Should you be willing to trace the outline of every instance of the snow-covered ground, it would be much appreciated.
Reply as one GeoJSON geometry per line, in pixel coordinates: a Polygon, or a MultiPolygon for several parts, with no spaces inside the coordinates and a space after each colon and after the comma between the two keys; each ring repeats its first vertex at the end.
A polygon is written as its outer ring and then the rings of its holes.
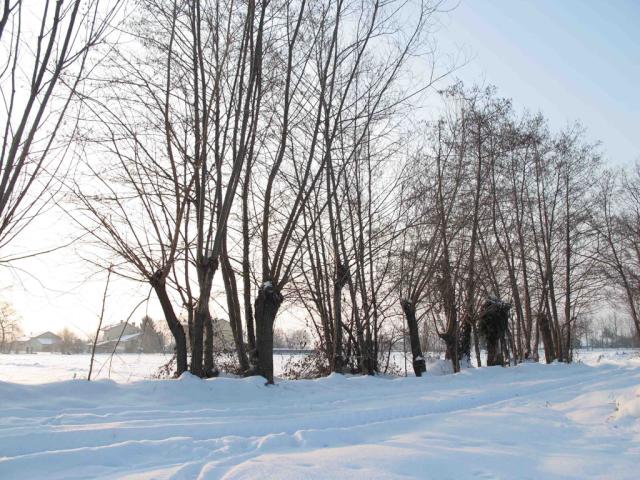
{"type": "MultiPolygon", "coordinates": [[[[36,354],[0,355],[0,381],[35,384],[75,379],[86,379],[89,369],[90,355],[86,354],[70,355],[40,353],[36,354]]],[[[118,382],[127,382],[151,378],[158,371],[159,367],[170,360],[170,355],[158,354],[125,354],[112,356],[105,354],[96,354],[91,378],[104,379],[110,378],[118,382]]]]}
{"type": "MultiPolygon", "coordinates": [[[[67,355],[44,353],[34,354],[0,355],[0,381],[4,381],[33,384],[75,379],[86,379],[89,371],[90,354],[67,355]]],[[[108,354],[96,354],[92,375],[92,379],[110,379],[121,383],[148,379],[156,377],[160,367],[166,364],[172,357],[168,354],[120,354],[112,356],[108,354]]],[[[288,355],[274,355],[274,366],[277,376],[282,372],[283,368],[292,356],[288,355]]]]}
{"type": "MultiPolygon", "coordinates": [[[[44,353],[0,355],[0,381],[32,384],[75,379],[86,379],[88,374],[90,359],[90,354],[67,355],[44,353]]],[[[166,364],[172,357],[168,354],[120,354],[112,356],[108,354],[96,354],[92,375],[92,379],[110,379],[121,383],[156,378],[160,367],[166,364]]],[[[299,354],[275,354],[274,359],[274,368],[276,376],[281,376],[289,362],[301,358],[299,354]]],[[[429,372],[435,374],[449,373],[450,367],[449,362],[443,362],[427,358],[427,367],[429,372]]],[[[396,370],[404,372],[405,365],[403,352],[393,352],[393,360],[396,366],[396,370]]],[[[411,360],[407,361],[407,368],[411,370],[411,360]]]]}
{"type": "Polygon", "coordinates": [[[187,375],[177,380],[143,380],[120,384],[108,379],[92,382],[72,380],[34,385],[0,382],[0,479],[27,478],[175,478],[282,479],[343,478],[382,479],[434,478],[636,479],[640,468],[640,357],[637,352],[582,352],[581,361],[572,365],[523,364],[513,368],[468,369],[457,375],[428,375],[422,378],[346,377],[336,375],[318,380],[282,381],[268,388],[260,378],[200,380],[187,375]]]}

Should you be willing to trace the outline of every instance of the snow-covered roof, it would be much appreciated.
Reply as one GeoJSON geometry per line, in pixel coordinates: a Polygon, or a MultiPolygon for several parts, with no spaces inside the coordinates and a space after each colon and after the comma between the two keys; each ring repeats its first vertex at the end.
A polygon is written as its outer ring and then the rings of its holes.
{"type": "MultiPolygon", "coordinates": [[[[120,338],[119,343],[121,344],[125,343],[142,335],[142,334],[143,333],[139,332],[138,333],[128,334],[129,335],[124,335],[120,338]]],[[[96,344],[97,346],[114,345],[119,342],[117,338],[115,339],[107,340],[100,342],[96,344]]]]}
{"type": "Polygon", "coordinates": [[[50,331],[47,331],[33,337],[34,338],[43,338],[45,337],[52,338],[60,340],[60,337],[54,333],[50,331]]]}
{"type": "Polygon", "coordinates": [[[128,335],[124,335],[120,338],[120,342],[125,342],[133,339],[142,335],[141,331],[137,333],[129,334],[128,335]]]}
{"type": "Polygon", "coordinates": [[[36,341],[42,345],[53,345],[61,342],[61,338],[57,335],[49,331],[43,333],[33,337],[30,339],[36,341]]]}
{"type": "Polygon", "coordinates": [[[101,331],[108,331],[116,329],[120,330],[124,330],[125,328],[139,330],[139,329],[136,325],[131,323],[120,322],[118,323],[106,326],[101,328],[101,331]]]}

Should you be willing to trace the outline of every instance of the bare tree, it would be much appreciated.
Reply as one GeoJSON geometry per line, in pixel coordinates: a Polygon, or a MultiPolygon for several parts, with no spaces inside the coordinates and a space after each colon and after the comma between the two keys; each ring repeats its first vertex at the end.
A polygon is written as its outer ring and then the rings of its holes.
{"type": "Polygon", "coordinates": [[[20,319],[19,317],[13,308],[8,302],[0,301],[0,353],[6,353],[11,351],[12,344],[20,335],[22,331],[20,324],[20,319]]]}
{"type": "Polygon", "coordinates": [[[598,212],[594,219],[594,225],[603,241],[604,246],[598,258],[602,265],[602,274],[616,285],[616,290],[620,291],[625,302],[635,330],[636,336],[640,339],[640,314],[638,300],[640,296],[640,291],[637,286],[640,275],[637,234],[640,230],[639,202],[640,198],[639,191],[640,167],[636,165],[631,173],[614,174],[613,172],[606,172],[601,181],[598,199],[598,212]]]}
{"type": "MultiPolygon", "coordinates": [[[[262,54],[262,35],[267,4],[228,5],[222,2],[177,2],[148,0],[141,3],[129,23],[132,44],[114,48],[109,64],[98,84],[103,96],[86,98],[95,118],[100,119],[103,137],[91,144],[112,145],[104,153],[116,161],[107,171],[89,168],[89,172],[108,193],[88,195],[85,189],[75,189],[83,206],[100,227],[87,229],[101,246],[119,257],[113,272],[150,283],[162,306],[178,350],[178,372],[186,370],[186,334],[177,317],[170,290],[176,292],[187,314],[192,373],[201,376],[214,375],[212,349],[204,350],[205,327],[210,323],[210,304],[213,279],[226,245],[227,223],[247,154],[252,151],[258,119],[262,54]]],[[[238,318],[232,318],[238,347],[242,346],[242,330],[238,318]]],[[[230,275],[224,254],[223,263],[226,279],[230,275]]]]}
{"type": "MultiPolygon", "coordinates": [[[[308,96],[317,100],[317,109],[306,131],[312,131],[307,152],[317,155],[320,169],[299,214],[302,225],[291,244],[304,246],[293,284],[294,292],[312,318],[323,352],[327,357],[332,370],[339,372],[349,368],[372,375],[377,369],[377,337],[384,310],[385,300],[392,290],[385,281],[390,265],[388,253],[393,241],[398,239],[398,215],[393,206],[396,199],[398,182],[393,164],[399,143],[390,133],[401,112],[408,111],[406,100],[417,95],[431,84],[433,77],[409,88],[401,82],[411,57],[423,43],[426,26],[437,10],[438,3],[422,4],[416,11],[420,13],[415,23],[405,23],[405,37],[394,30],[397,21],[406,12],[400,3],[374,2],[360,13],[356,23],[351,2],[337,2],[334,7],[320,9],[317,14],[321,34],[315,48],[314,72],[319,77],[317,90],[308,96]],[[355,31],[344,26],[357,23],[355,31]]],[[[306,177],[299,173],[295,182],[306,177]]]]}

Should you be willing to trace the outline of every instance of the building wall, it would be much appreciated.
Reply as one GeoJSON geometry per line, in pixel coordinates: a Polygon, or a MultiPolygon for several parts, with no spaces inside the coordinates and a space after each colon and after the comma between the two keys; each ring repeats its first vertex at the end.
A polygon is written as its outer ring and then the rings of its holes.
{"type": "Polygon", "coordinates": [[[117,340],[121,336],[132,334],[140,332],[139,328],[133,325],[122,322],[120,324],[114,325],[103,329],[101,341],[112,341],[117,340]]]}
{"type": "Polygon", "coordinates": [[[40,336],[38,337],[33,337],[26,341],[14,342],[11,347],[11,350],[15,353],[28,353],[51,352],[60,352],[60,340],[54,337],[44,336],[40,336]],[[46,338],[53,338],[54,342],[50,344],[44,344],[37,340],[41,337],[46,338]]]}
{"type": "Polygon", "coordinates": [[[230,349],[234,349],[235,345],[233,337],[233,332],[230,324],[228,321],[221,319],[213,319],[214,345],[215,350],[230,349]]]}
{"type": "Polygon", "coordinates": [[[42,334],[32,338],[30,342],[33,348],[32,349],[33,352],[59,352],[61,345],[61,339],[56,335],[50,332],[46,332],[42,334]]]}

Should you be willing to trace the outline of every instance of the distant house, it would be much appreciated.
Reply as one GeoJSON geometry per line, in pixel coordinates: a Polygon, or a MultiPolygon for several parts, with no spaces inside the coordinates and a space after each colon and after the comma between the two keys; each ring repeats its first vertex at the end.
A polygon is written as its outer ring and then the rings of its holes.
{"type": "Polygon", "coordinates": [[[133,323],[126,323],[122,321],[120,323],[108,326],[101,329],[101,336],[96,346],[96,352],[110,353],[114,351],[121,353],[125,352],[130,353],[138,351],[140,349],[143,333],[140,328],[133,323]]]}
{"type": "MultiPolygon", "coordinates": [[[[235,343],[230,322],[220,318],[212,319],[214,342],[214,351],[229,351],[235,349],[235,343]]],[[[179,320],[183,326],[185,333],[189,332],[189,327],[186,319],[182,318],[179,320]]],[[[173,341],[166,347],[170,350],[175,348],[173,341]]]]}
{"type": "Polygon", "coordinates": [[[10,343],[9,348],[9,353],[29,353],[27,350],[30,345],[29,343],[32,338],[24,336],[16,339],[10,343]]]}
{"type": "Polygon", "coordinates": [[[101,329],[101,334],[99,341],[96,345],[96,352],[110,353],[114,352],[123,353],[158,353],[163,351],[164,347],[162,339],[159,333],[154,328],[151,320],[146,324],[144,318],[140,325],[121,321],[120,323],[108,326],[101,329]]]}
{"type": "Polygon", "coordinates": [[[27,338],[25,337],[19,339],[13,342],[12,349],[15,353],[27,353],[50,352],[59,352],[61,348],[62,340],[59,336],[49,331],[47,331],[39,335],[27,338]]]}
{"type": "Polygon", "coordinates": [[[118,340],[122,335],[122,337],[131,335],[141,333],[141,329],[137,327],[135,323],[125,323],[124,321],[120,321],[120,323],[104,327],[101,330],[101,341],[111,341],[118,340]]]}
{"type": "Polygon", "coordinates": [[[212,319],[214,342],[214,350],[231,350],[235,349],[235,345],[232,328],[230,322],[226,320],[218,318],[212,319]]]}

